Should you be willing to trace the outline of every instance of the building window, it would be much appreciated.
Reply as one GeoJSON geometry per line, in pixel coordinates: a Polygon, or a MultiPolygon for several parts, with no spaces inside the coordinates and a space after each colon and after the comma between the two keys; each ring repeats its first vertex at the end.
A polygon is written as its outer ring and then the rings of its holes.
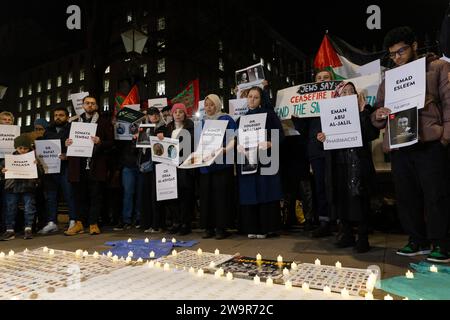
{"type": "Polygon", "coordinates": [[[128,13],[127,14],[126,20],[127,22],[128,23],[133,21],[132,13],[130,12],[128,13]]]}
{"type": "Polygon", "coordinates": [[[26,118],[26,122],[25,126],[30,126],[31,124],[31,115],[27,115],[26,118]]]}
{"type": "Polygon", "coordinates": [[[109,74],[110,72],[110,66],[108,66],[105,70],[105,74],[109,74]]]}
{"type": "Polygon", "coordinates": [[[31,110],[32,106],[32,104],[31,100],[28,100],[27,103],[27,110],[31,110]]]}
{"type": "Polygon", "coordinates": [[[18,111],[21,112],[22,112],[23,108],[22,103],[19,103],[18,107],[18,111]]]}
{"type": "Polygon", "coordinates": [[[70,101],[71,99],[71,97],[70,97],[72,93],[72,90],[70,89],[68,89],[67,94],[67,101],[70,101]]]}
{"type": "Polygon", "coordinates": [[[159,19],[158,17],[157,26],[157,31],[160,31],[165,30],[166,26],[166,24],[165,17],[160,17],[159,19]]]}
{"type": "Polygon", "coordinates": [[[165,58],[161,58],[163,59],[158,59],[157,62],[157,73],[164,73],[165,71],[165,58]]]}
{"type": "Polygon", "coordinates": [[[80,71],[79,80],[82,81],[85,79],[85,74],[84,69],[81,69],[80,71]]]}
{"type": "Polygon", "coordinates": [[[42,90],[42,87],[41,82],[38,82],[37,87],[37,91],[39,94],[42,90]]]}
{"type": "Polygon", "coordinates": [[[19,97],[22,98],[23,96],[23,88],[20,88],[19,93],[19,97]]]}
{"type": "Polygon", "coordinates": [[[49,95],[47,95],[46,100],[46,106],[50,106],[51,104],[51,96],[49,95]]]}
{"type": "Polygon", "coordinates": [[[18,117],[17,122],[17,124],[20,128],[22,125],[22,117],[18,117]]]}
{"type": "Polygon", "coordinates": [[[220,71],[224,71],[224,67],[223,60],[222,58],[219,58],[219,69],[220,71]]]}
{"type": "Polygon", "coordinates": [[[71,71],[70,73],[68,73],[67,83],[70,84],[74,83],[73,82],[73,75],[71,71]]]}
{"type": "Polygon", "coordinates": [[[79,92],[84,92],[84,86],[83,85],[79,87],[79,92]]]}
{"type": "Polygon", "coordinates": [[[103,111],[109,111],[109,98],[107,97],[106,96],[103,100],[103,111]]]}
{"type": "Polygon", "coordinates": [[[271,64],[269,63],[267,63],[267,67],[268,71],[271,71],[271,64]]]}
{"type": "Polygon", "coordinates": [[[29,85],[28,88],[28,95],[32,95],[32,85],[29,85]]]}
{"type": "Polygon", "coordinates": [[[222,89],[223,89],[224,85],[224,81],[223,78],[219,78],[219,88],[222,89]]]}
{"type": "Polygon", "coordinates": [[[260,58],[260,62],[263,67],[264,65],[264,59],[262,58],[260,58]]]}
{"type": "Polygon", "coordinates": [[[109,87],[110,83],[109,79],[105,79],[104,82],[104,92],[109,92],[109,87]]]}
{"type": "Polygon", "coordinates": [[[35,119],[40,119],[40,113],[38,113],[35,115],[35,119]]]}
{"type": "Polygon", "coordinates": [[[42,99],[38,98],[36,100],[36,108],[40,108],[41,106],[41,100],[42,99]]]}
{"type": "Polygon", "coordinates": [[[223,43],[224,42],[220,41],[218,43],[218,48],[219,52],[223,52],[223,43]]]}
{"type": "Polygon", "coordinates": [[[46,121],[50,122],[51,121],[50,116],[50,111],[46,111],[45,116],[46,121]]]}
{"type": "Polygon", "coordinates": [[[51,79],[48,79],[47,82],[47,90],[51,90],[51,86],[52,88],[51,83],[51,79]]]}
{"type": "Polygon", "coordinates": [[[60,103],[61,101],[61,92],[58,92],[57,94],[56,103],[60,103]]]}
{"type": "Polygon", "coordinates": [[[156,90],[157,95],[162,96],[166,95],[165,94],[165,80],[160,80],[162,81],[157,81],[157,85],[156,90]]]}
{"type": "Polygon", "coordinates": [[[58,76],[57,79],[57,87],[61,87],[62,85],[62,76],[58,76]]]}
{"type": "Polygon", "coordinates": [[[143,72],[144,77],[146,77],[146,76],[148,72],[148,66],[147,64],[143,64],[142,63],[141,68],[143,72]]]}

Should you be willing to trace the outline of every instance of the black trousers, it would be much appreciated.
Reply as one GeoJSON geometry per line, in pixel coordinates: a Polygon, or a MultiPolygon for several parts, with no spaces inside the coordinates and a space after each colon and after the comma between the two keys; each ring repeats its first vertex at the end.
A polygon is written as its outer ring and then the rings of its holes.
{"type": "Polygon", "coordinates": [[[178,228],[191,229],[191,225],[194,214],[195,200],[195,177],[193,169],[187,170],[181,169],[177,169],[177,177],[178,199],[168,201],[164,202],[167,208],[167,212],[170,216],[172,220],[173,227],[178,228]]]}
{"type": "Polygon", "coordinates": [[[6,212],[3,207],[4,201],[3,202],[4,188],[4,180],[3,180],[1,181],[0,182],[0,233],[2,233],[3,232],[5,227],[4,218],[6,212]]]}
{"type": "Polygon", "coordinates": [[[234,178],[233,167],[205,174],[200,174],[200,214],[202,227],[208,230],[212,230],[217,229],[221,231],[231,226],[231,223],[235,217],[234,206],[234,178]]]}
{"type": "Polygon", "coordinates": [[[280,201],[274,201],[274,202],[252,205],[241,205],[241,231],[248,234],[267,234],[271,232],[279,232],[281,223],[280,201]]]}
{"type": "Polygon", "coordinates": [[[93,225],[98,223],[98,218],[101,212],[102,206],[103,190],[103,183],[95,180],[92,176],[89,170],[81,170],[80,175],[80,181],[72,184],[77,205],[78,213],[78,220],[85,224],[93,225]]]}
{"type": "Polygon", "coordinates": [[[449,193],[447,181],[447,175],[446,150],[440,142],[421,143],[392,152],[391,156],[392,166],[392,171],[396,194],[399,218],[404,230],[414,242],[421,244],[435,243],[442,246],[448,245],[446,240],[449,223],[449,193]]]}
{"type": "Polygon", "coordinates": [[[155,228],[153,229],[165,228],[165,217],[162,206],[156,200],[156,183],[155,170],[147,173],[140,173],[140,178],[139,186],[142,190],[141,203],[139,204],[140,208],[141,216],[141,222],[144,228],[147,229],[150,227],[155,228]]]}
{"type": "Polygon", "coordinates": [[[325,179],[326,172],[325,171],[326,164],[325,162],[325,158],[318,158],[312,159],[310,161],[312,168],[314,177],[315,191],[315,196],[317,204],[317,210],[319,221],[330,221],[330,216],[328,203],[327,199],[325,179]]]}

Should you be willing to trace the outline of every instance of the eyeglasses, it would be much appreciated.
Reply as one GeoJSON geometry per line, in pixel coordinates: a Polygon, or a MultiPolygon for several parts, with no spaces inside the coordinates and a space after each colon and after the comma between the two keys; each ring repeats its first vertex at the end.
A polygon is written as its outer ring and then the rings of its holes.
{"type": "Polygon", "coordinates": [[[400,57],[401,56],[405,54],[407,49],[411,46],[410,45],[406,45],[408,46],[405,46],[396,51],[392,52],[389,52],[388,57],[389,55],[389,58],[393,60],[397,55],[397,53],[400,57]]]}

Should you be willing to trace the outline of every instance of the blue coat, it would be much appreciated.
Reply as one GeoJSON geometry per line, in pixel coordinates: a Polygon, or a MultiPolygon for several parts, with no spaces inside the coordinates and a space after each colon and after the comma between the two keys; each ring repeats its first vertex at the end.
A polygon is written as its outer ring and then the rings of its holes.
{"type": "MultiPolygon", "coordinates": [[[[252,205],[272,202],[280,200],[282,197],[282,191],[279,171],[274,175],[261,175],[259,168],[257,173],[248,175],[242,175],[241,170],[241,165],[237,164],[238,171],[239,191],[241,205],[252,205]]],[[[280,120],[272,109],[258,108],[253,110],[249,110],[246,115],[262,113],[267,113],[266,126],[266,130],[275,129],[279,129],[280,144],[284,137],[284,136],[280,120]]],[[[259,167],[268,167],[271,165],[263,165],[259,164],[259,167]]],[[[268,134],[268,139],[270,142],[270,134],[268,134]]]]}

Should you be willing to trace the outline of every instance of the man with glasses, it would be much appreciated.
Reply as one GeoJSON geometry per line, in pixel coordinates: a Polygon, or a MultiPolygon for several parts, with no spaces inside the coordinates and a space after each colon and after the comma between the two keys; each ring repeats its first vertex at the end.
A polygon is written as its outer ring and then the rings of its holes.
{"type": "MultiPolygon", "coordinates": [[[[391,151],[392,174],[395,187],[398,213],[404,230],[409,235],[409,242],[402,248],[397,250],[397,254],[404,256],[412,256],[428,254],[427,260],[434,262],[450,262],[448,237],[447,236],[449,221],[449,192],[447,183],[446,156],[447,145],[450,141],[450,95],[448,73],[450,69],[450,63],[440,60],[435,54],[428,54],[426,70],[426,92],[425,107],[419,111],[419,143],[395,150],[389,150],[389,131],[385,135],[383,145],[385,151],[391,151]]],[[[419,58],[417,52],[418,45],[413,32],[409,27],[400,27],[389,31],[384,40],[384,45],[395,66],[401,66],[419,58]]],[[[377,110],[372,115],[372,124],[381,129],[386,127],[386,120],[391,112],[388,106],[384,106],[385,94],[384,80],[378,90],[376,106],[377,110]]]]}
{"type": "MultiPolygon", "coordinates": [[[[97,112],[98,108],[97,101],[93,96],[88,96],[83,99],[83,108],[85,112],[80,116],[77,117],[71,122],[76,121],[88,123],[97,123],[96,136],[91,137],[94,144],[92,158],[68,157],[68,180],[71,182],[79,215],[74,226],[66,231],[65,235],[72,236],[84,232],[83,222],[90,224],[89,233],[92,235],[97,235],[101,233],[97,223],[101,208],[102,202],[102,187],[107,177],[107,165],[108,153],[113,146],[114,140],[113,126],[107,117],[102,116],[97,112]]],[[[68,139],[64,142],[67,147],[73,144],[72,139],[68,139]]]]}

